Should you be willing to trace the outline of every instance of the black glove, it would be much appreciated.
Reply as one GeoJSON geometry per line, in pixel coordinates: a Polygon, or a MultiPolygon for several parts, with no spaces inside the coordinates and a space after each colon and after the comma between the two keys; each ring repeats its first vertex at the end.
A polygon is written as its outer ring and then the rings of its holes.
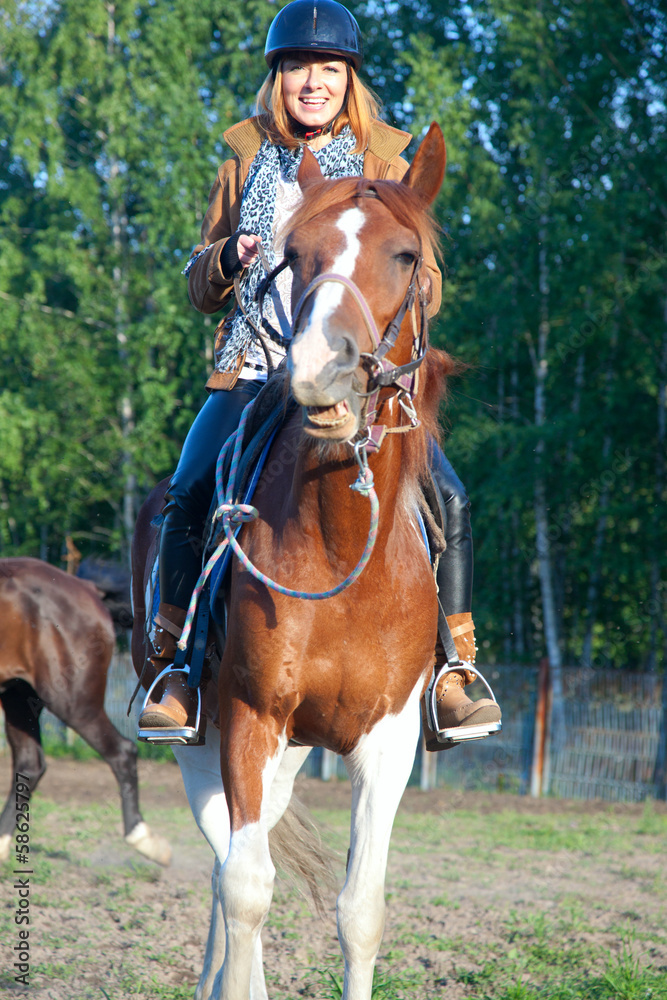
{"type": "Polygon", "coordinates": [[[255,235],[250,231],[241,228],[235,232],[226,242],[220,254],[220,264],[223,275],[226,279],[231,280],[243,267],[238,254],[238,238],[242,235],[246,235],[250,236],[255,235]]]}

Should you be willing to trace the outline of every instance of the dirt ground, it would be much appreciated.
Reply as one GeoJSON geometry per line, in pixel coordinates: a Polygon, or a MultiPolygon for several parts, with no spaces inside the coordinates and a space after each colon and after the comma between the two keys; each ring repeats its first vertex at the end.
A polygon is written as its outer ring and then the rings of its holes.
{"type": "MultiPolygon", "coordinates": [[[[603,953],[619,954],[628,927],[642,929],[631,935],[631,951],[667,974],[664,861],[652,837],[634,838],[630,855],[624,844],[627,830],[640,826],[644,805],[532,799],[510,795],[407,789],[397,817],[387,877],[388,916],[378,969],[407,970],[421,978],[418,992],[396,992],[395,996],[464,998],[472,995],[468,982],[490,961],[507,961],[508,941],[544,937],[548,928],[575,955],[588,948],[592,966],[603,953]],[[553,817],[566,832],[581,833],[580,850],[554,837],[522,847],[511,834],[512,822],[537,823],[539,817],[553,817]],[[586,824],[598,816],[609,836],[609,849],[586,848],[586,824]]],[[[141,860],[122,840],[115,782],[106,764],[52,759],[34,800],[36,865],[50,875],[36,891],[33,939],[35,970],[31,995],[48,1000],[117,999],[126,996],[170,1000],[192,997],[200,970],[208,926],[212,856],[191,819],[177,766],[140,761],[141,805],[147,822],[170,838],[175,856],[166,871],[141,860]],[[87,814],[96,805],[104,807],[92,821],[87,814]]],[[[270,996],[281,1000],[333,995],[322,991],[329,969],[341,972],[332,894],[326,918],[314,918],[305,902],[279,883],[263,937],[270,996]]],[[[349,810],[349,785],[297,778],[297,794],[323,823],[324,835],[339,854],[337,880],[343,884],[347,818],[337,810],[349,810]]],[[[0,756],[0,789],[9,787],[9,759],[0,756]]],[[[662,836],[667,807],[660,802],[651,808],[662,836]]]]}
{"type": "MultiPolygon", "coordinates": [[[[642,803],[612,803],[595,800],[536,799],[507,793],[477,792],[439,789],[424,792],[414,787],[408,787],[402,799],[398,813],[427,813],[441,814],[449,810],[462,808],[483,815],[509,811],[527,815],[589,815],[597,813],[608,815],[641,816],[645,808],[642,803]]],[[[49,759],[48,768],[39,786],[39,793],[54,802],[84,805],[93,800],[105,801],[117,792],[115,782],[109,768],[100,761],[78,761],[64,759],[49,759]]],[[[149,761],[139,761],[141,806],[147,811],[167,806],[189,807],[176,764],[155,764],[149,761]]],[[[350,785],[344,781],[325,782],[315,779],[297,777],[296,789],[298,796],[309,809],[350,810],[350,785]]],[[[0,756],[0,778],[8,787],[10,762],[8,756],[0,756]]],[[[667,802],[656,802],[653,807],[657,813],[667,814],[667,802]]]]}

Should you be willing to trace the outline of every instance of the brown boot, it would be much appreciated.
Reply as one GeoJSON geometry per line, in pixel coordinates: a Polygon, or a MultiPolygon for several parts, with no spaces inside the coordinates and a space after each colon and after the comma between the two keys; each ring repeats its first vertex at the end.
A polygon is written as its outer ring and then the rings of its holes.
{"type": "MultiPolygon", "coordinates": [[[[139,728],[183,728],[190,721],[193,725],[197,707],[197,692],[188,686],[186,674],[176,672],[172,675],[167,675],[162,683],[162,694],[158,703],[150,699],[139,718],[139,728]]],[[[167,604],[160,604],[158,612],[155,617],[156,628],[153,643],[155,653],[150,658],[157,674],[173,662],[186,616],[186,610],[167,604]]]]}
{"type": "MultiPolygon", "coordinates": [[[[463,669],[445,673],[438,683],[436,698],[437,706],[438,726],[440,730],[461,727],[484,725],[501,721],[501,712],[497,703],[486,697],[473,702],[465,693],[464,687],[475,680],[477,675],[471,669],[463,669]]],[[[460,659],[474,666],[476,654],[474,635],[474,625],[470,613],[462,613],[446,617],[460,659]]],[[[424,713],[423,718],[427,750],[434,751],[444,749],[446,745],[438,741],[436,734],[428,726],[424,713]]],[[[436,670],[446,662],[446,655],[439,640],[436,647],[436,670]]]]}

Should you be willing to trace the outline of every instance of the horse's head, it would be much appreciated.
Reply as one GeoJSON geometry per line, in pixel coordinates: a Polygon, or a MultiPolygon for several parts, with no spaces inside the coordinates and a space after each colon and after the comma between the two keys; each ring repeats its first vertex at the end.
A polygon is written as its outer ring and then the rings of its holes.
{"type": "Polygon", "coordinates": [[[305,197],[292,222],[284,250],[293,272],[294,336],[288,358],[292,392],[304,409],[304,428],[310,436],[333,441],[349,441],[360,429],[363,396],[368,384],[368,366],[362,364],[363,355],[371,355],[396,319],[399,329],[388,356],[398,366],[410,360],[414,344],[412,311],[400,312],[412,292],[426,295],[428,279],[423,264],[423,250],[434,240],[434,226],[428,209],[438,192],[444,176],[445,148],[441,129],[433,123],[401,183],[353,178],[332,181],[323,180],[316,159],[307,149],[298,176],[305,197]]]}

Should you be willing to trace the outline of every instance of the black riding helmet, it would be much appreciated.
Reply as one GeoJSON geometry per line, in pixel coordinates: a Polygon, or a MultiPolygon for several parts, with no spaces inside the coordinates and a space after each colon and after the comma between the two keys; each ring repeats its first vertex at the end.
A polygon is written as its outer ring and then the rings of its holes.
{"type": "Polygon", "coordinates": [[[332,0],[291,0],[276,16],[269,27],[265,48],[265,57],[268,67],[273,68],[282,53],[289,50],[312,50],[335,54],[351,64],[358,73],[362,60],[362,41],[359,27],[353,15],[341,4],[332,0]]]}

